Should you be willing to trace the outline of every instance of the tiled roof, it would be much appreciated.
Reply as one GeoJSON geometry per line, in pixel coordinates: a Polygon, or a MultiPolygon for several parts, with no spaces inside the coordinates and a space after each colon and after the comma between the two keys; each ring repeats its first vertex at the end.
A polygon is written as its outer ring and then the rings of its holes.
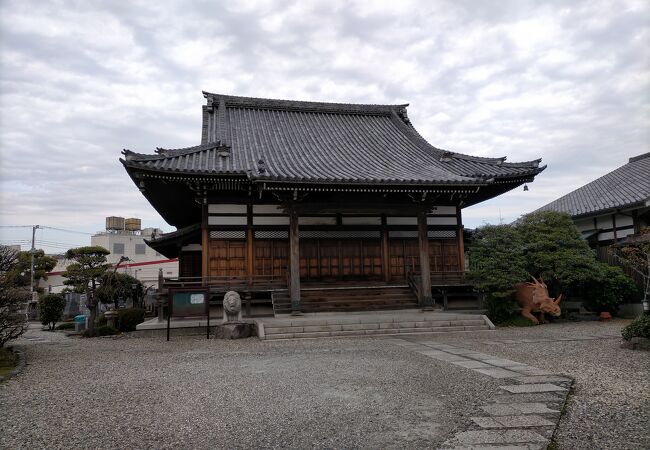
{"type": "Polygon", "coordinates": [[[254,180],[333,183],[458,184],[488,184],[499,178],[530,178],[543,170],[538,160],[522,163],[506,163],[504,158],[480,158],[450,152],[433,147],[424,140],[411,125],[406,113],[406,105],[367,105],[305,102],[239,97],[204,93],[208,103],[204,107],[202,145],[180,149],[158,149],[156,155],[140,154],[125,150],[125,165],[130,168],[184,174],[240,174],[254,180]]]}
{"type": "Polygon", "coordinates": [[[650,202],[650,152],[630,159],[628,163],[609,173],[544,206],[536,211],[545,211],[549,210],[568,213],[572,216],[578,216],[589,215],[610,210],[633,207],[638,204],[645,204],[650,202]]]}

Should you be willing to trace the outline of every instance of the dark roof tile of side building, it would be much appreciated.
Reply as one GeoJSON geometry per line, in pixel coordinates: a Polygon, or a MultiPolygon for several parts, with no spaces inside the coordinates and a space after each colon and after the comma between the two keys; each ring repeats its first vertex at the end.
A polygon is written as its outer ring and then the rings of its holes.
{"type": "Polygon", "coordinates": [[[458,184],[485,185],[499,179],[516,178],[523,179],[533,177],[546,168],[538,166],[541,160],[518,163],[507,163],[504,158],[482,158],[450,152],[432,146],[414,129],[407,116],[406,105],[370,105],[310,102],[229,96],[203,92],[208,102],[203,108],[202,141],[200,145],[179,149],[157,149],[156,154],[140,154],[124,150],[126,168],[171,173],[205,175],[240,175],[259,181],[422,184],[458,184]]]}
{"type": "Polygon", "coordinates": [[[628,163],[542,207],[536,211],[555,211],[567,213],[574,217],[593,215],[619,209],[631,208],[638,205],[650,206],[650,152],[629,159],[628,163]]]}

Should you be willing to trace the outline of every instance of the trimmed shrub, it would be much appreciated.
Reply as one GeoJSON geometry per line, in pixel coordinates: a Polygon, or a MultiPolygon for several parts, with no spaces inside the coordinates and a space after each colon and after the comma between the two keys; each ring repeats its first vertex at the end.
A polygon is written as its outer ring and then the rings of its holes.
{"type": "Polygon", "coordinates": [[[498,324],[502,327],[531,327],[535,324],[530,320],[520,315],[514,315],[507,320],[498,324]]]}
{"type": "Polygon", "coordinates": [[[135,331],[138,324],[144,322],[145,310],[140,308],[130,308],[126,309],[118,310],[119,330],[123,332],[135,331]]]}
{"type": "Polygon", "coordinates": [[[82,335],[87,338],[105,336],[118,334],[120,332],[116,328],[106,325],[101,326],[97,326],[92,330],[85,330],[82,335]]]}
{"type": "Polygon", "coordinates": [[[65,300],[61,295],[55,294],[48,294],[39,299],[39,306],[41,323],[48,326],[49,330],[54,330],[57,321],[61,320],[65,305],[65,300]]]}
{"type": "Polygon", "coordinates": [[[98,315],[98,316],[95,323],[98,326],[103,326],[107,325],[107,320],[103,313],[102,313],[98,315]]]}
{"type": "Polygon", "coordinates": [[[100,326],[96,328],[97,337],[98,336],[102,336],[113,335],[118,334],[119,331],[115,328],[111,326],[106,325],[104,326],[100,326]]]}
{"type": "Polygon", "coordinates": [[[625,340],[628,341],[635,337],[641,337],[650,339],[650,315],[641,315],[628,325],[622,330],[622,335],[625,340]]]}
{"type": "Polygon", "coordinates": [[[585,306],[592,311],[599,312],[609,312],[612,314],[616,314],[620,305],[626,300],[634,298],[638,293],[635,285],[631,278],[624,274],[620,267],[615,267],[602,263],[598,265],[598,270],[594,280],[588,286],[586,290],[585,306]]]}
{"type": "Polygon", "coordinates": [[[65,322],[56,326],[56,330],[68,330],[73,329],[75,328],[75,324],[72,322],[65,322]]]}
{"type": "Polygon", "coordinates": [[[485,306],[487,310],[487,315],[494,324],[500,324],[511,319],[518,305],[512,299],[510,293],[493,293],[488,296],[485,303],[485,306]]]}

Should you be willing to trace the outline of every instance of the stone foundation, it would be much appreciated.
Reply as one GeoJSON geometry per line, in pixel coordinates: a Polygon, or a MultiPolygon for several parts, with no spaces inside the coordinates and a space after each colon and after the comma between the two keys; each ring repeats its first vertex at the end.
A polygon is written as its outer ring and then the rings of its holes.
{"type": "Polygon", "coordinates": [[[256,324],[240,322],[238,323],[226,323],[215,326],[214,339],[239,339],[257,336],[256,324]]]}

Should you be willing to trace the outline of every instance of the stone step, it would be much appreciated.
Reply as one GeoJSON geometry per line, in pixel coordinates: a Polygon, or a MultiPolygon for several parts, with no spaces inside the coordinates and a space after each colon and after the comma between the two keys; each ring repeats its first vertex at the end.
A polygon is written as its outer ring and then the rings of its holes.
{"type": "Polygon", "coordinates": [[[455,332],[488,331],[489,327],[485,325],[465,326],[424,327],[420,328],[384,328],[362,329],[349,329],[333,330],[313,331],[291,332],[266,334],[265,339],[272,340],[310,338],[331,337],[367,336],[380,335],[394,335],[417,334],[437,334],[455,332]]]}
{"type": "MultiPolygon", "coordinates": [[[[375,287],[348,287],[332,289],[322,288],[311,288],[301,290],[301,311],[306,313],[317,312],[375,311],[380,310],[415,308],[418,306],[417,300],[408,286],[377,286],[375,287]]],[[[291,303],[288,291],[273,293],[273,307],[276,315],[291,311],[291,303]]]]}
{"type": "Polygon", "coordinates": [[[336,302],[357,302],[370,301],[375,302],[405,300],[414,301],[414,298],[412,294],[387,294],[380,296],[341,296],[319,297],[301,297],[301,304],[336,302]]]}
{"type": "MultiPolygon", "coordinates": [[[[363,310],[382,311],[404,309],[417,309],[418,305],[414,302],[410,303],[388,303],[378,304],[374,303],[362,305],[365,308],[360,308],[358,304],[332,305],[327,305],[311,307],[300,306],[303,313],[328,312],[346,312],[363,310]]],[[[274,304],[274,312],[277,314],[287,314],[291,312],[291,304],[274,304]]]]}
{"type": "Polygon", "coordinates": [[[486,326],[484,319],[466,319],[468,320],[432,321],[424,321],[418,322],[414,321],[384,322],[379,321],[367,323],[353,323],[341,321],[341,323],[313,324],[306,323],[302,324],[293,324],[285,326],[265,326],[265,335],[310,332],[341,331],[370,330],[381,329],[402,329],[415,330],[419,331],[424,329],[475,326],[486,326]]]}

